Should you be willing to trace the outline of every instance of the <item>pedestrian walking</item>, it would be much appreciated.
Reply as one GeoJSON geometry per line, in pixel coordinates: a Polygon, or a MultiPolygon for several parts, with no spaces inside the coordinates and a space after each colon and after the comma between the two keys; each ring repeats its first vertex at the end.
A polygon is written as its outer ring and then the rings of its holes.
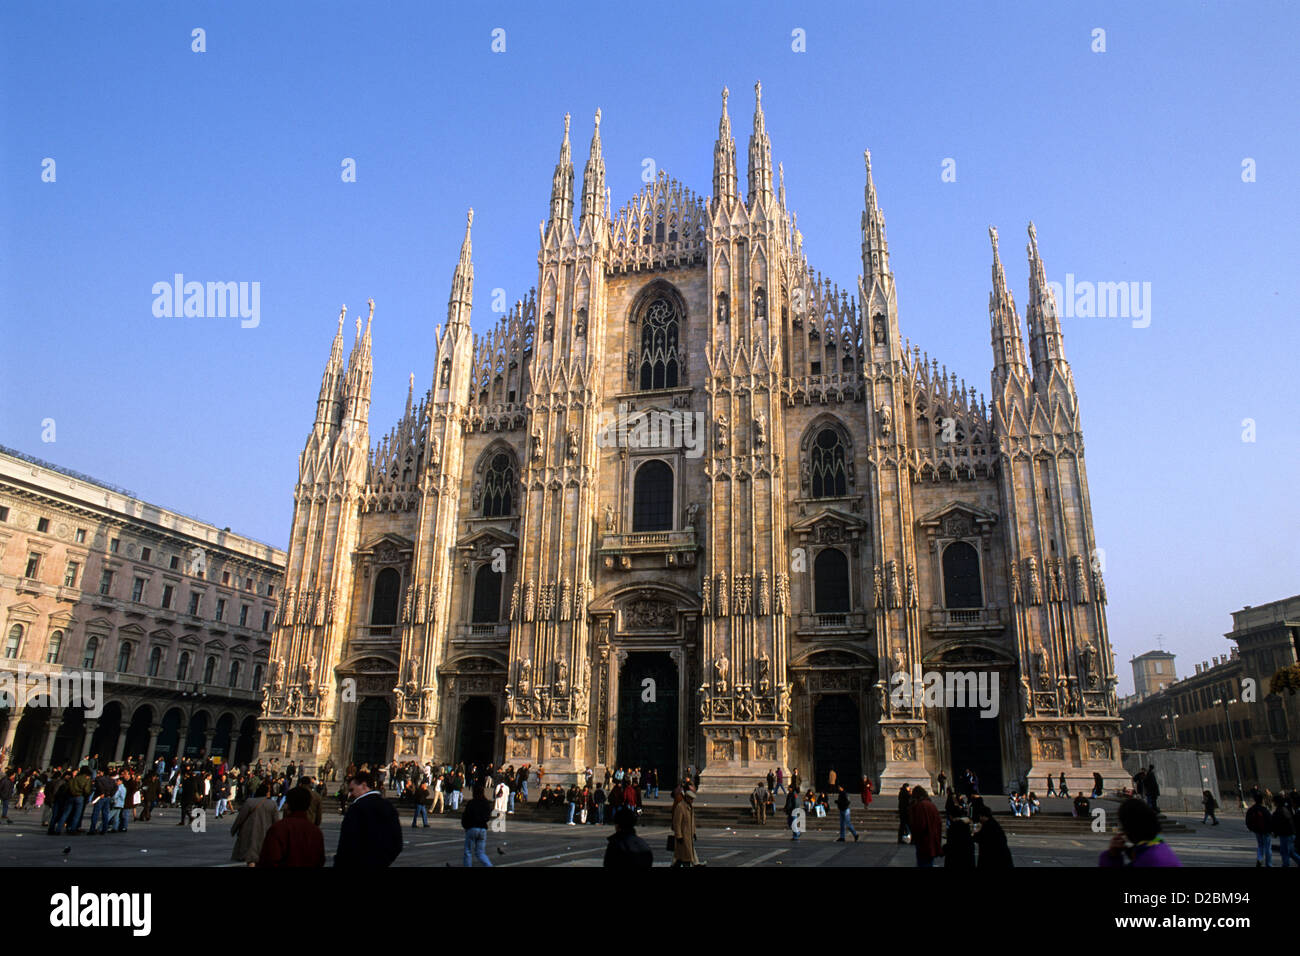
{"type": "Polygon", "coordinates": [[[615,833],[608,838],[603,864],[606,868],[651,869],[653,864],[653,854],[647,842],[636,834],[637,817],[635,811],[625,807],[614,814],[615,833]]]}
{"type": "Polygon", "coordinates": [[[285,796],[285,816],[271,825],[267,831],[256,860],[257,867],[324,867],[326,858],[323,834],[319,826],[310,819],[311,790],[296,786],[285,796]]]}
{"type": "Polygon", "coordinates": [[[991,808],[981,802],[975,810],[975,818],[980,825],[972,837],[979,849],[978,868],[992,868],[999,869],[1012,868],[1014,864],[1005,833],[994,817],[991,808]]]}
{"type": "Polygon", "coordinates": [[[476,859],[489,868],[493,865],[486,852],[487,828],[494,812],[493,803],[486,798],[482,783],[475,783],[473,790],[473,797],[465,805],[461,821],[465,833],[464,848],[464,866],[471,867],[476,859]]]}
{"type": "Polygon", "coordinates": [[[1203,819],[1203,824],[1209,823],[1216,826],[1219,825],[1216,813],[1218,803],[1210,790],[1204,790],[1202,800],[1204,810],[1203,819]]]}
{"type": "Polygon", "coordinates": [[[901,844],[908,842],[911,837],[911,831],[909,825],[909,814],[911,803],[910,787],[905,782],[900,788],[897,799],[897,811],[899,820],[898,837],[897,842],[901,844]]]}
{"type": "Polygon", "coordinates": [[[837,842],[845,842],[846,836],[846,831],[852,833],[856,843],[860,838],[851,821],[851,801],[849,796],[842,785],[837,786],[838,794],[836,803],[840,816],[840,834],[837,842]]]}
{"type": "Polygon", "coordinates": [[[941,855],[942,847],[942,822],[938,811],[923,786],[918,785],[911,790],[911,803],[908,813],[908,820],[911,832],[912,844],[916,848],[917,867],[933,867],[935,858],[941,855]]]}
{"type": "Polygon", "coordinates": [[[403,839],[400,822],[396,811],[378,788],[374,775],[368,771],[358,771],[347,783],[352,801],[341,824],[339,840],[334,859],[334,867],[372,868],[390,866],[401,852],[403,839]]]}
{"type": "Polygon", "coordinates": [[[749,799],[754,817],[758,824],[764,825],[766,821],[766,809],[768,790],[764,785],[764,781],[760,780],[756,785],[755,789],[751,793],[749,799]]]}
{"type": "Polygon", "coordinates": [[[262,781],[253,797],[244,803],[231,826],[230,834],[236,838],[231,857],[232,861],[242,862],[250,866],[256,866],[268,831],[276,822],[279,816],[275,802],[270,796],[270,782],[262,781]]]}

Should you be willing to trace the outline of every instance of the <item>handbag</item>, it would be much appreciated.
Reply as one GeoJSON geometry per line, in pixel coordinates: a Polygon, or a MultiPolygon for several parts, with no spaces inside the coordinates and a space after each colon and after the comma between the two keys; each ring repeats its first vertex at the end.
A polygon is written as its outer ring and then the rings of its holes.
{"type": "Polygon", "coordinates": [[[666,846],[666,851],[671,852],[675,852],[676,846],[676,838],[674,834],[670,833],[667,835],[666,846]]]}

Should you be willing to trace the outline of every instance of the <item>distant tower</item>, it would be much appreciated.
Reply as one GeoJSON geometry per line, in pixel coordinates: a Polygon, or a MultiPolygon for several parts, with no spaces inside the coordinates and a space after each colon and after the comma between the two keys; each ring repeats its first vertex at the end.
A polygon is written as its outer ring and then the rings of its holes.
{"type": "Polygon", "coordinates": [[[1162,650],[1148,651],[1131,659],[1136,696],[1140,700],[1159,692],[1177,680],[1174,662],[1176,655],[1162,650]]]}

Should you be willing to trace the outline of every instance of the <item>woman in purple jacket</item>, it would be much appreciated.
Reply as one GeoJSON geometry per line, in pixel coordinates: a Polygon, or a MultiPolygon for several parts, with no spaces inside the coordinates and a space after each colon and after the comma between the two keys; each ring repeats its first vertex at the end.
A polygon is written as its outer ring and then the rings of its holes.
{"type": "Polygon", "coordinates": [[[1118,812],[1122,832],[1113,836],[1108,849],[1099,854],[1099,867],[1121,867],[1127,864],[1136,867],[1180,867],[1181,863],[1160,834],[1160,822],[1157,814],[1147,803],[1138,799],[1130,799],[1121,804],[1118,812]],[[1125,860],[1126,855],[1131,863],[1125,860]]]}

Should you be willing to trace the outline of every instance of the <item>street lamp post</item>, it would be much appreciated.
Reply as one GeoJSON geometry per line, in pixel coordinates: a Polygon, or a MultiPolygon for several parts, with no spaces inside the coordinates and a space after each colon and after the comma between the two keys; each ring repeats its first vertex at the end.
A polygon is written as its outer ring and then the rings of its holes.
{"type": "Polygon", "coordinates": [[[1221,698],[1214,700],[1214,704],[1223,706],[1228,733],[1228,737],[1233,755],[1239,801],[1239,807],[1245,810],[1244,792],[1238,756],[1228,706],[1230,704],[1237,703],[1236,699],[1229,700],[1221,698]]]}
{"type": "Polygon", "coordinates": [[[1172,746],[1175,751],[1178,747],[1176,721],[1179,716],[1178,714],[1162,714],[1161,717],[1170,721],[1172,746]]]}

